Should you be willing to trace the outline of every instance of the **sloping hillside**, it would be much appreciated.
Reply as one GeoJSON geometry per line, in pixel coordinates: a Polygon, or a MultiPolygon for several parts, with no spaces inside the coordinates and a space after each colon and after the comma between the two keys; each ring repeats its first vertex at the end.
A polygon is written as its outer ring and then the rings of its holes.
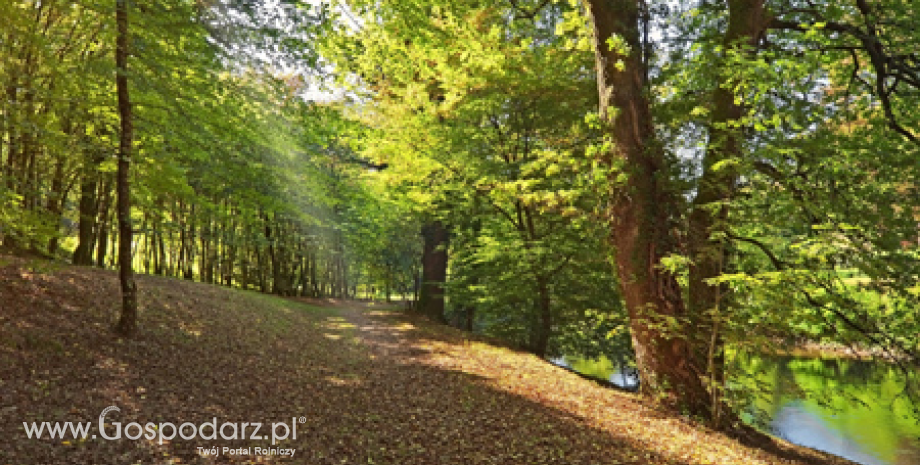
{"type": "MultiPolygon", "coordinates": [[[[611,391],[529,355],[466,338],[462,333],[396,312],[358,304],[329,303],[318,306],[246,292],[157,277],[139,276],[141,306],[139,337],[121,341],[110,332],[120,300],[115,273],[0,257],[0,438],[0,464],[143,463],[462,464],[775,464],[792,462],[656,412],[628,394],[611,391]],[[114,435],[114,423],[155,423],[154,439],[119,439],[28,438],[23,423],[50,421],[91,422],[95,435],[99,414],[110,405],[121,409],[106,416],[109,437],[114,435]],[[162,439],[170,432],[159,423],[213,423],[219,426],[261,422],[264,439],[209,440],[209,427],[192,439],[162,439]],[[280,422],[297,428],[272,446],[272,428],[282,437],[280,422]],[[224,447],[244,450],[231,455],[224,447]],[[220,455],[209,455],[215,445],[220,455]]],[[[802,450],[776,445],[792,455],[802,450]]],[[[821,455],[801,452],[821,464],[821,455]]],[[[126,426],[121,436],[140,432],[126,426]]]]}

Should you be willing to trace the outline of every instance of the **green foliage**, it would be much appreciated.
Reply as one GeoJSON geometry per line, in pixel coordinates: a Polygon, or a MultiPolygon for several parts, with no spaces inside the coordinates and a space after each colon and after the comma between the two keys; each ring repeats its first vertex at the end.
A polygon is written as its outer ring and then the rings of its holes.
{"type": "MultiPolygon", "coordinates": [[[[269,69],[268,62],[304,67],[317,64],[316,49],[309,45],[325,10],[300,2],[225,2],[207,4],[182,0],[162,0],[132,7],[129,17],[132,36],[129,78],[134,105],[136,150],[132,166],[136,266],[147,272],[286,293],[351,295],[362,268],[361,260],[374,260],[365,231],[348,229],[360,212],[380,207],[380,224],[392,211],[366,191],[358,159],[339,140],[350,126],[336,108],[310,104],[302,98],[307,85],[304,77],[269,69]]],[[[78,243],[82,264],[112,265],[114,156],[118,138],[115,91],[111,84],[114,10],[107,4],[20,1],[4,4],[0,36],[18,38],[0,43],[4,59],[0,63],[0,78],[6,97],[0,100],[3,123],[0,127],[0,238],[6,246],[62,256],[78,243]]]]}
{"type": "MultiPolygon", "coordinates": [[[[349,1],[330,22],[331,8],[295,1],[267,2],[160,0],[137,5],[132,14],[131,92],[135,102],[137,151],[132,166],[136,264],[146,271],[291,295],[348,297],[364,291],[385,298],[407,298],[418,290],[421,225],[437,220],[451,229],[448,308],[452,322],[473,320],[474,328],[538,352],[619,358],[630,351],[627,315],[610,262],[608,202],[626,186],[629,160],[604,160],[619,142],[603,138],[589,20],[577,2],[349,1]],[[346,96],[339,102],[322,104],[305,101],[314,78],[331,71],[346,96]]],[[[600,43],[643,59],[647,78],[657,140],[666,153],[656,181],[673,200],[667,233],[676,251],[657,263],[687,289],[692,265],[686,227],[694,210],[714,216],[713,241],[726,250],[722,275],[710,281],[725,291],[717,307],[697,316],[719,321],[718,340],[753,353],[783,343],[859,347],[906,361],[917,358],[920,317],[918,234],[920,147],[913,132],[920,124],[915,67],[919,35],[909,26],[918,14],[906,1],[889,0],[868,16],[855,5],[816,1],[811,8],[778,8],[757,50],[722,40],[729,18],[721,3],[704,3],[694,9],[652,2],[649,18],[662,35],[634,51],[617,35],[600,43]],[[857,18],[872,25],[890,65],[882,70],[848,25],[857,18]],[[704,169],[730,180],[726,199],[694,206],[704,169]],[[738,151],[704,162],[726,134],[739,138],[738,151]],[[726,90],[741,114],[721,116],[713,94],[726,90]]],[[[107,4],[55,1],[19,1],[0,4],[0,49],[0,238],[5,246],[64,257],[73,242],[89,251],[85,264],[110,265],[113,233],[113,179],[118,127],[112,78],[113,13],[107,4]]],[[[675,330],[692,320],[669,316],[649,328],[675,330]]]]}
{"type": "Polygon", "coordinates": [[[584,19],[566,5],[525,2],[514,6],[473,2],[449,2],[422,7],[402,2],[386,2],[371,9],[357,3],[353,8],[363,14],[360,29],[345,28],[327,38],[324,53],[333,60],[343,83],[357,84],[354,91],[366,98],[354,115],[370,128],[355,145],[364,157],[389,164],[377,177],[393,191],[400,192],[420,217],[440,217],[451,229],[449,297],[451,318],[458,322],[474,311],[477,329],[543,353],[544,334],[568,335],[551,350],[595,350],[609,339],[588,340],[608,329],[605,315],[622,315],[609,265],[598,250],[605,250],[603,222],[595,215],[606,178],[595,176],[588,148],[598,134],[584,117],[597,106],[590,50],[573,48],[569,37],[556,36],[557,30],[571,37],[571,23],[584,19]],[[586,324],[587,314],[598,315],[598,322],[586,324]],[[533,17],[518,16],[526,8],[533,8],[533,17]]]}
{"type": "MultiPolygon", "coordinates": [[[[912,85],[893,86],[894,77],[879,86],[873,81],[879,72],[857,38],[841,32],[840,25],[861,17],[870,22],[892,20],[897,26],[882,30],[893,57],[903,47],[917,43],[918,34],[900,26],[916,13],[903,11],[901,1],[886,2],[866,18],[854,4],[813,3],[806,14],[792,7],[774,10],[777,26],[765,32],[767,43],[756,51],[729,48],[715,32],[724,27],[725,10],[709,4],[677,16],[668,32],[684,40],[662,61],[654,92],[662,101],[656,111],[670,149],[679,157],[688,197],[694,196],[703,154],[713,149],[712,130],[735,128],[744,138],[743,153],[710,168],[729,168],[739,174],[730,201],[709,208],[728,208],[721,239],[727,250],[725,272],[712,282],[725,286],[721,323],[727,343],[755,352],[772,349],[778,344],[799,345],[810,342],[838,348],[853,347],[910,363],[917,358],[917,312],[920,302],[912,291],[920,272],[916,249],[918,200],[917,191],[919,145],[897,130],[883,107],[887,98],[900,123],[916,128],[916,88],[912,85]],[[713,103],[704,97],[719,81],[718,72],[725,73],[721,85],[731,91],[743,110],[739,118],[724,126],[714,125],[713,103]]],[[[916,372],[907,374],[907,386],[916,386],[916,372]]]]}

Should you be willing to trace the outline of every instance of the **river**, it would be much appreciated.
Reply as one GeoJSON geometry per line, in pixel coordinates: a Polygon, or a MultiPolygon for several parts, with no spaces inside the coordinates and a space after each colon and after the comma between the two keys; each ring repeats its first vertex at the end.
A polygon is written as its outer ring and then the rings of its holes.
{"type": "MultiPolygon", "coordinates": [[[[748,393],[756,393],[741,414],[746,421],[794,443],[826,451],[865,465],[920,465],[920,424],[903,396],[898,396],[904,385],[903,374],[893,367],[882,363],[854,360],[805,358],[786,356],[738,355],[735,361],[744,375],[730,386],[748,393]]],[[[566,356],[551,361],[587,375],[608,380],[613,384],[630,389],[638,387],[638,379],[629,369],[621,370],[619,365],[606,359],[593,360],[566,356]]]]}

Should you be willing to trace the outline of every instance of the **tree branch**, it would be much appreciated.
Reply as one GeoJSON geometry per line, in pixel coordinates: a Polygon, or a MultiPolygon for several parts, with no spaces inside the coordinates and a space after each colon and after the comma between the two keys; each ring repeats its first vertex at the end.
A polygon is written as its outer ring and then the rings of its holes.
{"type": "MultiPolygon", "coordinates": [[[[812,10],[797,10],[793,12],[805,13],[823,24],[822,30],[842,33],[850,36],[859,41],[861,50],[869,55],[870,62],[875,72],[875,84],[868,86],[879,99],[889,128],[899,134],[911,143],[920,146],[920,137],[902,125],[892,107],[891,96],[902,81],[915,89],[920,89],[920,77],[916,76],[917,72],[908,62],[915,59],[914,54],[894,55],[883,44],[876,26],[879,19],[872,18],[873,12],[865,0],[855,0],[856,5],[864,19],[865,30],[849,24],[823,20],[819,12],[812,10]],[[894,78],[893,83],[888,85],[889,78],[894,78]]],[[[784,20],[774,16],[768,25],[769,29],[789,30],[803,32],[813,28],[798,21],[784,20]]],[[[859,69],[856,61],[854,73],[859,69]]]]}

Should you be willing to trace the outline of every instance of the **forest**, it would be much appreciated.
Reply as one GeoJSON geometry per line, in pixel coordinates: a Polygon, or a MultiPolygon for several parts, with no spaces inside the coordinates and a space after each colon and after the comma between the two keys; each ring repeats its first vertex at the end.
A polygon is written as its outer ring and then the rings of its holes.
{"type": "MultiPolygon", "coordinates": [[[[0,402],[0,431],[22,440],[23,450],[0,450],[2,463],[106,463],[84,443],[81,456],[36,446],[18,424],[69,409],[98,413],[96,400],[28,412],[38,386],[79,375],[63,369],[81,357],[128,357],[119,365],[141,373],[155,339],[158,354],[187,346],[206,361],[222,350],[209,325],[244,342],[227,345],[229,358],[248,343],[283,346],[286,361],[301,343],[331,357],[327,365],[371,374],[391,343],[400,358],[431,343],[457,359],[427,361],[421,376],[453,383],[433,366],[464,373],[493,363],[499,385],[516,362],[547,386],[568,369],[611,390],[676,420],[803,463],[846,463],[777,448],[771,435],[868,465],[920,464],[920,28],[920,4],[914,0],[693,0],[328,0],[16,0],[0,3],[0,359],[0,388],[16,394],[0,402]],[[807,405],[839,437],[863,434],[828,419],[869,416],[897,433],[860,439],[857,453],[797,439],[781,422],[785,396],[807,405]],[[303,338],[367,338],[368,353],[330,341],[301,341],[285,331],[302,323],[303,338]],[[528,362],[490,361],[526,354],[528,362]],[[464,339],[469,354],[445,342],[464,339]],[[399,336],[402,327],[418,328],[416,336],[399,336]],[[93,354],[75,349],[90,340],[93,354]]],[[[434,439],[405,450],[319,453],[320,441],[296,463],[419,463],[538,463],[754,463],[717,451],[697,456],[564,456],[570,446],[588,454],[583,438],[606,444],[605,429],[582,429],[582,439],[534,458],[437,454],[434,439]]],[[[214,458],[180,449],[171,462],[130,455],[137,463],[222,463],[228,456],[214,458]]],[[[572,390],[567,402],[608,405],[593,386],[572,390]]],[[[152,381],[118,398],[145,398],[152,381]]],[[[411,378],[403,395],[425,397],[411,378]]],[[[528,415],[509,400],[506,417],[528,415]]],[[[248,356],[271,361],[273,356],[255,348],[248,356]]],[[[355,381],[347,375],[319,391],[355,381]]],[[[56,388],[68,400],[76,393],[62,384],[56,388]]],[[[340,403],[359,402],[339,390],[340,403]]]]}

